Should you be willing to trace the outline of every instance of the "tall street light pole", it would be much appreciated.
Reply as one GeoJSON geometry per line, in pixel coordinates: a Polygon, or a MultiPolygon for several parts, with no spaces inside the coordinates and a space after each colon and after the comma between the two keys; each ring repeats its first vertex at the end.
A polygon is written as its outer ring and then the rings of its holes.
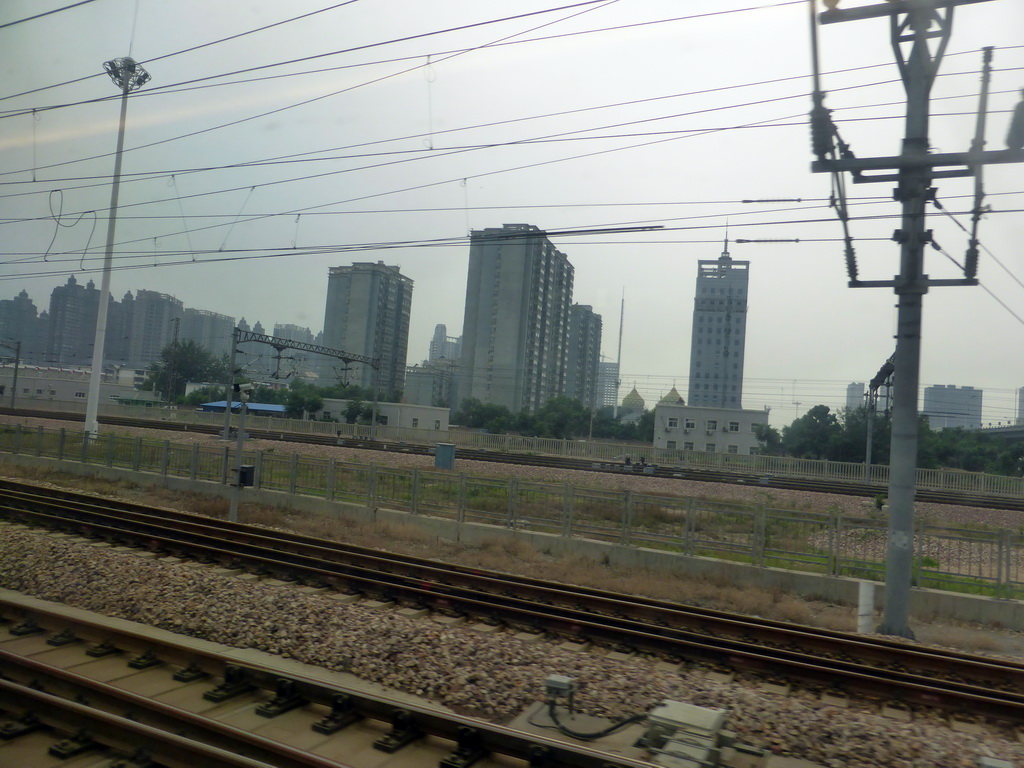
{"type": "Polygon", "coordinates": [[[112,266],[112,255],[115,232],[126,118],[128,93],[139,88],[151,79],[149,73],[132,59],[126,57],[104,62],[104,69],[122,92],[119,127],[115,158],[105,253],[91,371],[86,410],[85,430],[89,439],[98,436],[98,409],[110,291],[110,277],[112,266]]]}

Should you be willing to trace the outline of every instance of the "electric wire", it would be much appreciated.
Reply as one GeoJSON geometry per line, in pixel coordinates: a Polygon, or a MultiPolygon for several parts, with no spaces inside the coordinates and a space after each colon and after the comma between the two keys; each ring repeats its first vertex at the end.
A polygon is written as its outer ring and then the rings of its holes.
{"type": "Polygon", "coordinates": [[[5,23],[0,24],[0,30],[15,26],[24,23],[42,18],[66,11],[95,2],[95,0],[79,0],[81,1],[55,9],[5,23]]]}

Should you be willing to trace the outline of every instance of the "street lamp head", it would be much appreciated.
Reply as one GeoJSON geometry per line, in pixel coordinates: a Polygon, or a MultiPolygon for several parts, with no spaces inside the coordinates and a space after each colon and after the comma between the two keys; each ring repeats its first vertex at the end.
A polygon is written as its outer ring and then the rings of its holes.
{"type": "Polygon", "coordinates": [[[104,62],[103,67],[114,83],[123,91],[132,91],[138,89],[152,78],[145,69],[129,56],[104,62]]]}

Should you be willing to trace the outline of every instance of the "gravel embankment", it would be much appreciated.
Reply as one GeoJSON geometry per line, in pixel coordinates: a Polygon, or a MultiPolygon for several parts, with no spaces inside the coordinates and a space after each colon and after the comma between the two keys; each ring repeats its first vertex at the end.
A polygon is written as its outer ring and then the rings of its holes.
{"type": "Polygon", "coordinates": [[[981,755],[1024,761],[1024,747],[995,728],[984,728],[979,734],[955,732],[936,714],[918,714],[911,724],[882,718],[875,708],[854,702],[847,708],[824,706],[809,692],[795,692],[785,697],[764,693],[753,680],[719,684],[698,671],[675,672],[647,659],[611,660],[598,653],[570,652],[549,641],[526,643],[507,634],[484,635],[464,627],[443,627],[430,620],[414,620],[352,604],[343,606],[323,595],[298,595],[289,589],[217,575],[210,571],[140,558],[132,553],[104,550],[22,528],[0,526],[0,586],[46,599],[238,647],[252,647],[330,669],[350,671],[363,679],[429,698],[458,711],[503,721],[542,697],[543,679],[550,673],[568,674],[579,680],[578,708],[585,713],[616,718],[650,709],[666,698],[730,710],[727,725],[744,742],[834,768],[893,765],[911,768],[973,766],[981,755]]]}

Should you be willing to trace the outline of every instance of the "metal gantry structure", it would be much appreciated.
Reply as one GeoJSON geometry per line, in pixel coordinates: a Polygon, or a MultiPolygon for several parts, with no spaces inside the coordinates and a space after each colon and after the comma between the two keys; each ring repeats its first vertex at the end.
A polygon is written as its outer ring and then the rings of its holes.
{"type": "Polygon", "coordinates": [[[286,349],[299,350],[327,357],[331,357],[341,360],[347,364],[355,362],[370,366],[375,373],[374,395],[372,421],[376,421],[376,406],[378,394],[376,380],[380,365],[380,359],[363,355],[325,347],[305,342],[296,341],[257,333],[236,327],[233,331],[231,353],[225,392],[225,417],[222,439],[230,439],[230,421],[232,406],[232,392],[236,375],[240,372],[237,368],[238,344],[253,342],[272,346],[279,354],[286,349]]]}
{"type": "Polygon", "coordinates": [[[834,204],[843,225],[850,287],[889,287],[896,292],[898,309],[890,457],[889,514],[884,614],[879,632],[913,639],[908,620],[913,563],[913,509],[918,448],[918,403],[923,295],[934,286],[977,286],[977,223],[983,211],[982,169],[986,164],[1023,162],[1024,153],[1011,138],[1008,150],[984,150],[985,117],[991,49],[985,49],[982,88],[976,134],[969,151],[953,153],[929,152],[930,91],[951,35],[954,7],[992,0],[899,0],[848,9],[838,8],[839,0],[825,0],[826,10],[818,14],[815,0],[810,0],[814,79],[811,116],[813,171],[832,174],[834,204]],[[841,138],[825,106],[818,71],[818,25],[870,19],[889,18],[891,43],[906,93],[905,133],[900,156],[857,158],[841,138]],[[900,245],[900,273],[891,280],[859,280],[846,209],[843,173],[850,173],[854,183],[895,183],[894,199],[902,204],[901,225],[892,238],[900,245]],[[934,179],[972,176],[975,180],[974,225],[960,279],[932,279],[924,272],[924,249],[932,243],[931,231],[924,228],[929,203],[936,204],[934,179]]]}

